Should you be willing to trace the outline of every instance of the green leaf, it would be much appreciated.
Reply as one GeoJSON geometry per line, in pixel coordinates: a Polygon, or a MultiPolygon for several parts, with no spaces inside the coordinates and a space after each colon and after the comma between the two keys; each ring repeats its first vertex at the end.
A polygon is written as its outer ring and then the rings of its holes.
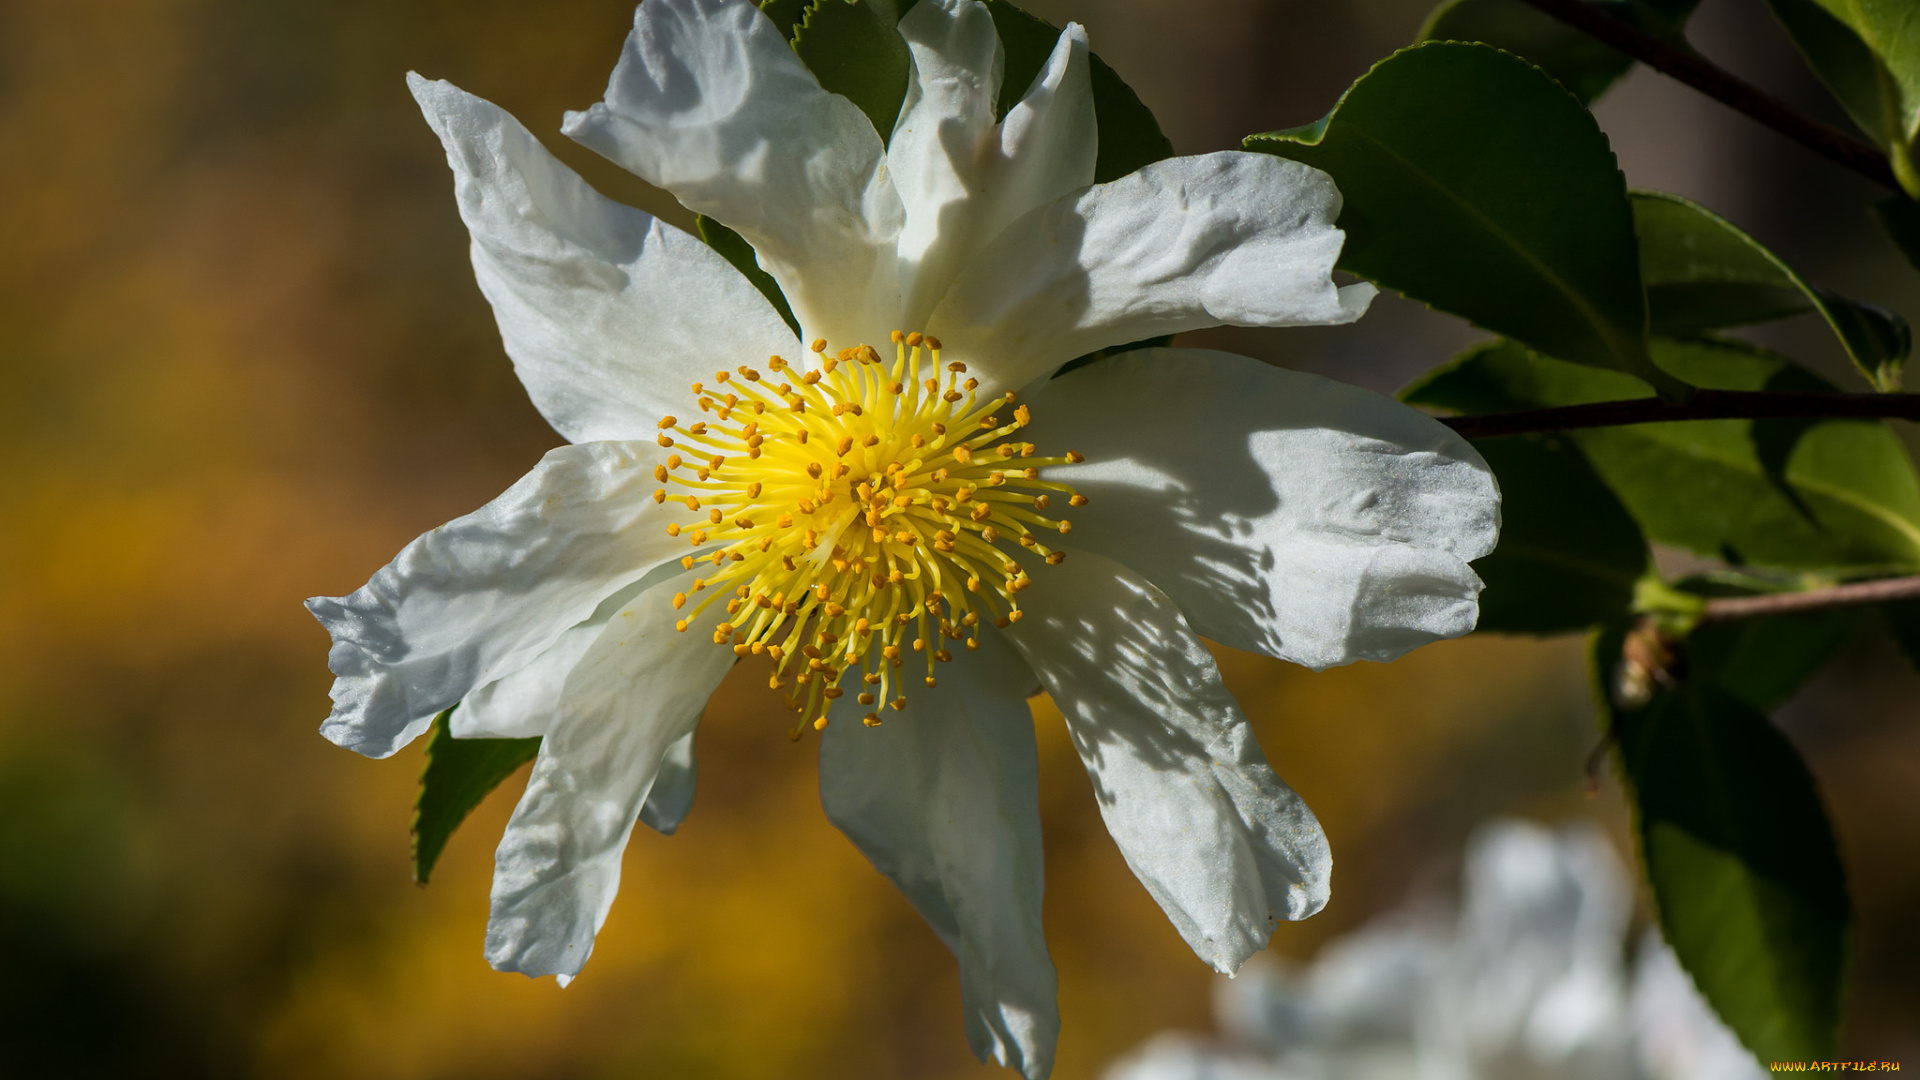
{"type": "MultiPolygon", "coordinates": [[[[1600,428],[1568,434],[1651,539],[1735,563],[1799,570],[1843,570],[1858,575],[1920,572],[1920,480],[1902,443],[1883,422],[1851,420],[1787,421],[1723,420],[1600,428]]],[[[1508,411],[1647,396],[1648,388],[1626,376],[1553,360],[1508,342],[1477,347],[1402,393],[1409,403],[1465,412],[1508,411]]],[[[1654,340],[1654,357],[1687,382],[1720,390],[1817,390],[1831,387],[1784,357],[1739,342],[1654,340]]]]}
{"type": "Polygon", "coordinates": [[[1626,188],[1605,135],[1576,98],[1527,62],[1482,44],[1430,43],[1402,50],[1378,64],[1348,89],[1331,114],[1313,126],[1247,137],[1245,147],[1298,160],[1331,173],[1345,198],[1340,223],[1347,235],[1339,267],[1550,354],[1581,364],[1633,373],[1673,394],[1684,389],[1649,361],[1646,314],[1626,188]]]}
{"type": "Polygon", "coordinates": [[[760,9],[780,30],[783,35],[791,42],[795,31],[805,17],[810,0],[764,0],[759,5],[760,9]]]}
{"type": "Polygon", "coordinates": [[[1920,6],[1909,0],[1768,0],[1769,5],[1817,74],[1858,125],[1887,153],[1894,173],[1909,195],[1920,198],[1920,166],[1914,155],[1916,136],[1920,136],[1920,6]]]}
{"type": "MultiPolygon", "coordinates": [[[[1172,147],[1149,110],[1130,87],[1097,54],[1092,56],[1090,79],[1098,132],[1098,152],[1094,182],[1106,183],[1129,174],[1150,163],[1173,156],[1172,147]]],[[[1061,29],[1003,0],[987,0],[1003,49],[1005,62],[996,110],[1001,118],[1023,97],[1054,48],[1061,29]]]]}
{"type": "Polygon", "coordinates": [[[759,266],[755,252],[749,243],[737,233],[715,220],[701,214],[696,223],[700,237],[758,289],[797,336],[802,332],[778,284],[773,277],[759,266]]]}
{"type": "Polygon", "coordinates": [[[1669,194],[1636,191],[1631,194],[1635,225],[1640,240],[1640,262],[1654,334],[1677,337],[1817,311],[1829,325],[1855,365],[1876,389],[1888,391],[1899,389],[1900,371],[1912,345],[1909,325],[1897,315],[1817,289],[1746,233],[1694,202],[1669,194]]]}
{"type": "Polygon", "coordinates": [[[1504,633],[1549,634],[1576,631],[1618,617],[1629,610],[1637,581],[1650,570],[1650,553],[1637,524],[1570,441],[1554,436],[1525,436],[1484,441],[1477,445],[1498,479],[1502,495],[1502,531],[1497,550],[1474,565],[1486,586],[1480,598],[1479,630],[1504,633]]]}
{"type": "Polygon", "coordinates": [[[1825,665],[1858,622],[1859,610],[1842,608],[1806,613],[1726,621],[1704,625],[1687,637],[1686,648],[1691,677],[1706,679],[1755,710],[1766,713],[1785,701],[1825,665]]]}
{"type": "Polygon", "coordinates": [[[426,748],[427,764],[422,774],[412,827],[415,881],[424,885],[452,833],[486,795],[538,753],[541,739],[455,739],[450,732],[449,720],[451,708],[436,718],[426,748]]]}
{"type": "Polygon", "coordinates": [[[1892,196],[1875,204],[1873,208],[1876,219],[1916,270],[1920,270],[1920,204],[1900,196],[1892,196]]]}
{"type": "Polygon", "coordinates": [[[813,0],[791,37],[795,50],[826,90],[846,96],[867,115],[883,142],[889,141],[905,95],[911,63],[908,48],[896,29],[897,20],[911,6],[912,0],[896,4],[894,0],[813,0]]]}
{"type": "Polygon", "coordinates": [[[1835,840],[1812,777],[1794,747],[1753,707],[1708,681],[1693,678],[1677,689],[1659,690],[1645,709],[1614,705],[1610,691],[1624,633],[1618,626],[1595,636],[1593,667],[1634,815],[1642,861],[1666,939],[1715,1011],[1759,1060],[1813,1060],[1834,1058],[1851,913],[1835,840]]]}
{"type": "MultiPolygon", "coordinates": [[[[1539,67],[1585,104],[1590,104],[1633,66],[1632,58],[1519,0],[1448,0],[1433,11],[1415,40],[1477,41],[1514,53],[1539,67]]],[[[1678,42],[1680,28],[1698,0],[1656,3],[1639,0],[1590,0],[1591,5],[1608,15],[1678,42]]]]}

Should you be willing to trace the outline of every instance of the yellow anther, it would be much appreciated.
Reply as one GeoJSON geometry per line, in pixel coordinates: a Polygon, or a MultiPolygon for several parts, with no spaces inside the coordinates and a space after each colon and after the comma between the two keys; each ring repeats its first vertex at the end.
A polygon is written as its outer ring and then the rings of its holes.
{"type": "MultiPolygon", "coordinates": [[[[699,527],[670,523],[668,533],[686,536],[711,565],[716,592],[702,598],[703,580],[675,597],[689,624],[715,603],[727,610],[714,639],[740,655],[767,655],[778,668],[769,685],[787,687],[789,708],[800,714],[799,731],[824,721],[826,704],[843,696],[838,685],[849,670],[860,673],[863,705],[905,706],[901,669],[909,646],[938,662],[952,659],[947,648],[985,620],[1013,610],[1015,594],[1034,584],[1000,549],[1004,532],[1055,565],[1060,557],[1034,540],[1042,526],[1061,527],[1033,513],[1049,509],[1056,490],[1074,506],[1085,502],[1059,484],[1039,482],[1039,467],[1013,472],[985,467],[1036,453],[1034,443],[997,438],[1032,420],[1025,405],[1015,409],[1008,427],[992,411],[1013,398],[1003,394],[977,408],[966,392],[980,389],[961,362],[947,364],[946,387],[931,379],[922,395],[916,381],[940,368],[906,370],[907,350],[941,345],[920,333],[900,332],[889,359],[864,343],[827,354],[825,341],[816,338],[804,371],[780,357],[769,357],[765,369],[789,380],[782,384],[747,365],[714,376],[723,385],[738,377],[746,395],[695,390],[695,401],[712,420],[662,422],[660,433],[701,439],[701,456],[686,464],[675,454],[654,470],[658,503],[669,497],[708,518],[699,527]],[[836,373],[839,363],[878,366],[873,372],[836,373]],[[1004,563],[1004,577],[985,571],[1004,563]]],[[[910,681],[936,688],[932,674],[910,681]]]]}
{"type": "Polygon", "coordinates": [[[824,338],[815,338],[810,345],[810,351],[817,354],[823,353],[826,347],[827,343],[824,338]]]}

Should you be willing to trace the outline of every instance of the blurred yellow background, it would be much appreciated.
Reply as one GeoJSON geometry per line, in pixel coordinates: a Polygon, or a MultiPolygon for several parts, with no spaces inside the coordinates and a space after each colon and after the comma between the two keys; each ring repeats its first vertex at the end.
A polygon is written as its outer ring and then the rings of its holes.
{"type": "MultiPolygon", "coordinates": [[[[18,1076],[939,1078],[1007,1075],[974,1064],[963,1041],[954,962],[906,903],[822,817],[811,745],[786,742],[785,717],[747,669],[724,685],[699,732],[700,790],[691,819],[672,839],[637,830],[619,897],[591,964],[570,990],[488,970],[480,955],[492,851],[522,773],[457,833],[429,889],[409,884],[407,825],[421,751],[371,763],[323,742],[326,638],[299,600],[352,590],[414,534],[485,502],[558,442],[516,384],[472,275],[442,153],[405,92],[405,70],[451,80],[510,109],[600,188],[686,225],[684,211],[556,134],[560,112],[597,100],[631,18],[628,0],[340,0],[0,0],[0,1063],[18,1076]]],[[[1321,675],[1241,654],[1220,657],[1274,764],[1320,814],[1336,850],[1335,898],[1325,914],[1279,931],[1273,948],[1295,957],[1455,872],[1460,841],[1487,814],[1595,815],[1625,838],[1617,790],[1582,797],[1592,741],[1577,642],[1475,638],[1321,675]]],[[[1369,63],[1410,39],[1425,13],[1421,0],[1050,1],[1037,13],[1087,23],[1096,49],[1138,88],[1182,153],[1232,147],[1240,134],[1314,120],[1369,63]]],[[[1835,814],[1861,915],[1846,1045],[1860,1057],[1920,1059],[1920,685],[1871,626],[1781,720],[1809,754],[1835,814]]],[[[1104,830],[1057,713],[1037,704],[1048,866],[1047,928],[1061,973],[1061,1080],[1082,1080],[1156,1028],[1206,1026],[1210,976],[1128,872],[1104,830]]],[[[1832,286],[1920,316],[1920,282],[1857,212],[1867,191],[1763,132],[1641,71],[1600,107],[1632,182],[1700,196],[1832,286]]],[[[1408,302],[1385,301],[1356,328],[1189,337],[1389,391],[1475,335],[1408,302]]],[[[1831,117],[1755,0],[1707,0],[1695,39],[1738,70],[1831,117]]],[[[1834,362],[1819,333],[1788,327],[1776,339],[1834,362]]]]}

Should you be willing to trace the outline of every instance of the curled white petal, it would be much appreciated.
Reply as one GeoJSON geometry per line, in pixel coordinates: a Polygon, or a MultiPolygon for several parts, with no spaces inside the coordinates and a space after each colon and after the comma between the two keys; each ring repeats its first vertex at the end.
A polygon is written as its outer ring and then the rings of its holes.
{"type": "Polygon", "coordinates": [[[328,740],[371,757],[387,757],[426,730],[433,717],[487,681],[523,667],[594,611],[599,602],[674,554],[683,543],[668,539],[652,498],[651,445],[604,442],[558,448],[492,503],[415,539],[365,585],[346,597],[315,597],[306,605],[332,636],[333,712],[320,730],[328,740]]]}
{"type": "Polygon", "coordinates": [[[1305,918],[1326,902],[1331,859],[1323,832],[1303,800],[1274,774],[1208,652],[1172,602],[1139,575],[1101,555],[1074,550],[1063,564],[1050,568],[1022,596],[1025,617],[1005,631],[1063,712],[1110,832],[1132,868],[1197,955],[1222,972],[1231,973],[1266,943],[1279,920],[1305,918]]]}
{"type": "Polygon", "coordinates": [[[847,99],[825,92],[771,21],[746,0],[649,0],[641,5],[602,102],[566,116],[562,131],[743,235],[781,287],[804,331],[844,348],[886,332],[899,307],[893,243],[902,223],[901,203],[883,168],[884,145],[865,115],[847,99]]]}
{"type": "Polygon", "coordinates": [[[1475,625],[1480,581],[1468,563],[1492,551],[1499,527],[1498,486],[1478,452],[1444,425],[1397,402],[1355,387],[1216,351],[1156,349],[1126,353],[1066,374],[1034,398],[1035,436],[1048,446],[1081,451],[1088,463],[1057,471],[1091,501],[1072,515],[1075,543],[1107,554],[1142,574],[1173,599],[1200,633],[1233,647],[1275,655],[1317,669],[1362,659],[1388,661],[1426,642],[1469,632],[1475,625]]]}
{"type": "Polygon", "coordinates": [[[1007,227],[964,269],[930,319],[930,328],[956,353],[978,364],[996,386],[1019,389],[1068,360],[1106,346],[1216,325],[1279,326],[1345,323],[1362,315],[1374,290],[1366,284],[1339,289],[1329,277],[1345,237],[1333,224],[1342,202],[1331,178],[1317,169],[1269,155],[1225,152],[1159,161],[1118,180],[1075,193],[1035,209],[1007,227]]]}
{"type": "Polygon", "coordinates": [[[1072,23],[1061,33],[1046,63],[1000,124],[994,122],[995,96],[1002,80],[1002,53],[989,11],[977,0],[924,0],[900,21],[900,29],[913,61],[902,111],[888,148],[888,168],[906,209],[906,222],[898,241],[902,303],[901,327],[920,328],[967,262],[1011,222],[1041,205],[1092,184],[1097,154],[1097,136],[1090,81],[1090,57],[1085,30],[1072,23]]]}
{"type": "Polygon", "coordinates": [[[870,708],[843,697],[823,735],[820,764],[822,800],[828,816],[913,903],[959,960],[967,1035],[974,1053],[1041,1080],[1050,1072],[1059,1028],[1054,971],[1041,925],[1042,868],[1037,758],[1031,714],[1024,699],[1033,676],[1004,643],[988,631],[976,652],[956,649],[954,662],[939,665],[939,687],[915,694],[906,712],[881,711],[888,719],[878,728],[865,727],[861,718],[870,708]]]}
{"type": "Polygon", "coordinates": [[[472,236],[472,259],[478,283],[494,309],[506,349],[535,406],[569,442],[649,438],[658,417],[684,407],[687,385],[716,369],[798,348],[791,332],[760,293],[706,244],[644,213],[601,196],[544,148],[516,119],[497,107],[452,85],[409,74],[409,86],[447,152],[461,215],[472,236]]]}
{"type": "Polygon", "coordinates": [[[714,613],[684,633],[675,631],[676,612],[667,600],[678,578],[639,595],[609,621],[568,678],[557,720],[543,740],[531,777],[498,848],[485,953],[496,969],[572,977],[582,968],[617,891],[622,851],[670,749],[694,730],[708,697],[734,661],[731,651],[711,642],[714,613]]]}

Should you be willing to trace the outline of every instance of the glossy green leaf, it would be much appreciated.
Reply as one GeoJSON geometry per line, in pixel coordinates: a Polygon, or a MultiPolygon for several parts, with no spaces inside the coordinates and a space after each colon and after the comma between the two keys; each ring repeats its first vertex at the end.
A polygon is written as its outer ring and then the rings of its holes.
{"type": "Polygon", "coordinates": [[[1500,483],[1502,522],[1498,548],[1474,566],[1486,586],[1480,597],[1479,630],[1504,633],[1549,634],[1575,631],[1622,616],[1632,604],[1636,583],[1650,568],[1650,551],[1636,523],[1571,442],[1556,436],[1525,436],[1489,440],[1476,444],[1500,483]]]}
{"type": "Polygon", "coordinates": [[[1826,321],[1858,369],[1877,390],[1898,390],[1901,368],[1912,346],[1909,325],[1895,314],[1815,288],[1750,236],[1700,205],[1675,195],[1636,191],[1631,196],[1653,334],[1681,337],[1815,311],[1826,321]]]}
{"type": "Polygon", "coordinates": [[[1876,203],[1873,209],[1876,219],[1916,270],[1920,270],[1920,203],[1897,195],[1876,203]]]}
{"type": "MultiPolygon", "coordinates": [[[[1172,147],[1149,110],[1130,87],[1097,54],[1092,56],[1090,79],[1098,129],[1098,151],[1094,182],[1106,183],[1132,173],[1145,165],[1172,156],[1172,147]]],[[[1001,118],[1024,95],[1054,48],[1061,29],[1003,0],[986,0],[1002,44],[1005,61],[997,108],[1001,118]]]]}
{"type": "Polygon", "coordinates": [[[1251,136],[1245,147],[1298,160],[1330,172],[1345,198],[1339,224],[1347,233],[1339,267],[1545,352],[1583,365],[1632,372],[1672,393],[1679,385],[1649,362],[1646,309],[1625,185],[1604,133],[1577,100],[1541,71],[1513,56],[1479,44],[1429,43],[1399,51],[1354,83],[1326,119],[1307,127],[1251,136]]]}
{"type": "MultiPolygon", "coordinates": [[[[1544,70],[1584,104],[1590,104],[1633,66],[1632,58],[1519,0],[1448,0],[1432,11],[1415,40],[1481,42],[1520,56],[1544,70]]],[[[1591,5],[1611,16],[1661,36],[1678,40],[1680,28],[1697,0],[1667,0],[1663,4],[1644,0],[1590,0],[1591,5]]]]}
{"type": "MultiPolygon", "coordinates": [[[[1651,539],[1728,561],[1797,570],[1840,569],[1857,574],[1920,572],[1920,480],[1902,443],[1884,423],[1871,421],[1724,420],[1601,428],[1568,433],[1651,539]]],[[[1478,347],[1404,392],[1408,402],[1462,412],[1507,411],[1649,396],[1649,389],[1628,376],[1586,368],[1540,356],[1510,342],[1478,347]]],[[[1735,342],[1654,340],[1655,358],[1688,382],[1720,390],[1817,390],[1831,387],[1784,357],[1735,342]]]]}
{"type": "Polygon", "coordinates": [[[1859,609],[1840,609],[1712,623],[1695,630],[1686,640],[1686,652],[1692,677],[1706,679],[1762,714],[1787,700],[1829,661],[1860,619],[1859,609]]]}
{"type": "Polygon", "coordinates": [[[797,336],[802,332],[778,284],[773,277],[759,266],[755,252],[749,243],[737,233],[715,220],[702,215],[697,217],[697,226],[700,237],[756,287],[775,309],[797,336]]]}
{"type": "Polygon", "coordinates": [[[810,5],[809,0],[764,0],[759,5],[760,9],[781,31],[791,42],[795,30],[803,20],[810,5]]]}
{"type": "Polygon", "coordinates": [[[911,63],[907,46],[895,28],[899,17],[911,6],[913,0],[813,0],[791,35],[794,49],[826,90],[846,96],[865,113],[884,142],[890,140],[905,94],[911,63]]]}
{"type": "Polygon", "coordinates": [[[1920,164],[1914,156],[1916,137],[1920,137],[1920,7],[1911,0],[1768,0],[1770,6],[1811,66],[1859,126],[1888,154],[1894,173],[1909,194],[1920,198],[1920,164]]]}
{"type": "Polygon", "coordinates": [[[1691,677],[1677,689],[1657,690],[1646,708],[1621,708],[1609,696],[1624,631],[1617,626],[1595,636],[1593,669],[1633,812],[1643,866],[1666,939],[1707,1001],[1754,1055],[1762,1061],[1834,1058],[1851,914],[1836,842],[1812,777],[1795,749],[1764,716],[1709,680],[1691,677]]]}
{"type": "Polygon", "coordinates": [[[451,834],[486,795],[538,753],[541,739],[456,739],[450,734],[450,709],[436,717],[426,746],[427,764],[421,777],[412,826],[415,881],[425,885],[451,834]]]}

